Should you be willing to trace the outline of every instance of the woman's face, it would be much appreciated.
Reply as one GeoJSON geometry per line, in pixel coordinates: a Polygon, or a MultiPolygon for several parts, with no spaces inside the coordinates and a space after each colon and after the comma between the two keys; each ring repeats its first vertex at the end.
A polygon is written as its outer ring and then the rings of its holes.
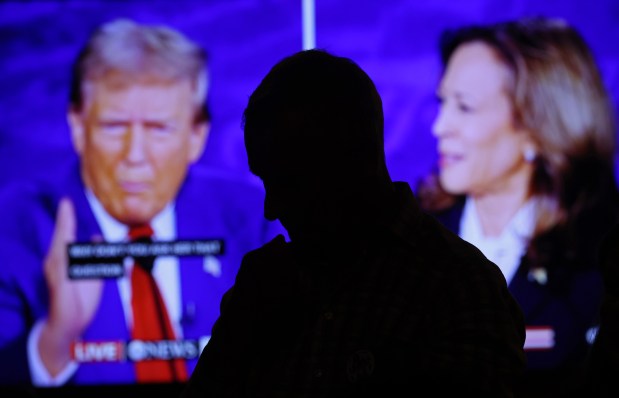
{"type": "Polygon", "coordinates": [[[492,48],[481,42],[470,42],[459,46],[451,56],[438,90],[438,96],[441,103],[439,112],[433,124],[433,133],[437,139],[438,147],[441,185],[449,192],[454,194],[483,195],[494,192],[500,193],[509,190],[528,187],[532,172],[532,166],[524,159],[523,154],[526,146],[533,146],[527,131],[515,129],[512,108],[506,89],[510,71],[495,54],[492,48]]]}

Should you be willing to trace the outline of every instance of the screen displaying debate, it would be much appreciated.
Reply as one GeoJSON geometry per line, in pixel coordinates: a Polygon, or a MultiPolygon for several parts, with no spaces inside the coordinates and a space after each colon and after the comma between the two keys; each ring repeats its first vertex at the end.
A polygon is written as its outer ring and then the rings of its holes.
{"type": "MultiPolygon", "coordinates": [[[[530,0],[513,1],[508,7],[489,0],[467,2],[398,0],[387,2],[276,0],[151,3],[137,1],[122,3],[66,1],[0,3],[0,82],[0,205],[3,219],[0,228],[0,355],[0,384],[58,388],[69,385],[126,385],[186,381],[209,338],[222,296],[231,287],[244,254],[286,231],[277,223],[263,219],[263,189],[259,180],[249,172],[241,127],[242,112],[250,94],[270,68],[283,57],[310,46],[353,59],[370,75],[382,96],[385,118],[385,152],[392,179],[410,183],[413,189],[439,162],[433,126],[438,112],[437,89],[443,69],[438,44],[441,31],[473,23],[488,23],[526,16],[544,15],[564,19],[580,31],[596,58],[615,113],[619,113],[619,58],[613,38],[619,37],[617,5],[611,0],[599,1],[585,13],[579,11],[585,2],[541,3],[530,0]],[[95,61],[114,65],[123,57],[96,55],[76,86],[76,60],[93,35],[116,20],[171,29],[205,53],[205,75],[158,76],[157,67],[134,91],[135,65],[127,66],[129,80],[118,80],[92,66],[95,61]],[[144,280],[161,284],[154,297],[154,316],[161,334],[148,336],[135,332],[147,305],[131,297],[141,282],[135,270],[145,268],[144,280]],[[204,91],[205,119],[193,119],[199,87],[204,91]],[[173,143],[186,147],[187,158],[181,168],[173,143]],[[133,226],[149,223],[148,232],[132,238],[133,226]],[[142,141],[128,142],[128,133],[142,137],[142,141]],[[144,370],[150,363],[161,365],[157,371],[144,370]],[[51,336],[62,338],[46,347],[51,336]],[[56,353],[65,343],[66,355],[56,353]]],[[[532,325],[527,330],[527,350],[552,350],[555,345],[554,329],[548,325],[532,325]]],[[[192,69],[179,61],[171,68],[192,69]]],[[[582,339],[594,339],[594,328],[582,339]]],[[[125,59],[135,60],[130,48],[125,59]]]]}

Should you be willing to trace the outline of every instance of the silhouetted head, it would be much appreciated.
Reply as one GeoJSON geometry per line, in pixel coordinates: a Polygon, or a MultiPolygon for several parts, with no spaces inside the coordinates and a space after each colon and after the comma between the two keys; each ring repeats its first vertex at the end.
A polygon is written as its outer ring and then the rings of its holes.
{"type": "Polygon", "coordinates": [[[279,219],[288,231],[291,239],[311,238],[320,230],[321,240],[339,234],[351,221],[354,212],[364,208],[364,203],[391,185],[384,154],[382,101],[373,83],[366,73],[350,59],[335,56],[321,50],[306,50],[285,58],[273,67],[250,97],[244,116],[245,143],[251,171],[262,179],[266,189],[265,215],[269,220],[279,219]]]}

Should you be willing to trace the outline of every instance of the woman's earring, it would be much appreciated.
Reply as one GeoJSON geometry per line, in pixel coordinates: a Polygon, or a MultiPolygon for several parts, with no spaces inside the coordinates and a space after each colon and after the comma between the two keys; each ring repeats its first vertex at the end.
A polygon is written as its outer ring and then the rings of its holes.
{"type": "Polygon", "coordinates": [[[529,148],[525,148],[523,152],[523,156],[526,162],[531,163],[534,161],[537,155],[537,154],[534,148],[528,147],[529,148]]]}

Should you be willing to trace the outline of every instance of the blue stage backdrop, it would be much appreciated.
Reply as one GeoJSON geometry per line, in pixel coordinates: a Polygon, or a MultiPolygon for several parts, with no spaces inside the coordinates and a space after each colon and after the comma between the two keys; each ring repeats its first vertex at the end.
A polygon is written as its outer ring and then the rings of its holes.
{"type": "Polygon", "coordinates": [[[79,50],[93,30],[104,22],[121,17],[131,18],[144,23],[166,24],[178,29],[205,47],[209,57],[209,104],[212,115],[212,124],[209,139],[201,163],[239,173],[248,173],[241,129],[241,115],[249,95],[275,62],[302,47],[301,1],[280,0],[260,1],[215,0],[203,1],[138,1],[71,0],[67,1],[0,2],[0,186],[15,178],[24,178],[49,169],[49,165],[74,155],[66,121],[71,65],[79,50]]]}
{"type": "MultiPolygon", "coordinates": [[[[130,1],[69,0],[38,2],[0,2],[0,154],[0,184],[50,169],[48,165],[73,154],[65,118],[71,62],[91,31],[101,23],[117,17],[129,17],[145,22],[168,24],[181,30],[206,47],[210,57],[210,105],[213,116],[211,134],[201,163],[234,172],[248,173],[240,126],[242,110],[252,90],[272,65],[281,58],[302,48],[302,0],[130,1]]],[[[447,0],[329,1],[317,0],[315,4],[316,46],[356,60],[374,79],[383,98],[386,122],[386,149],[389,166],[394,178],[413,183],[430,168],[435,158],[434,141],[430,133],[430,125],[436,111],[435,90],[440,71],[437,49],[438,36],[443,29],[467,23],[495,21],[527,15],[546,15],[564,18],[579,29],[594,51],[616,107],[619,111],[619,54],[616,44],[619,39],[619,3],[613,0],[581,0],[559,1],[512,0],[508,1],[480,0],[461,2],[447,0]]]]}
{"type": "Polygon", "coordinates": [[[383,99],[386,123],[386,151],[389,167],[394,178],[414,183],[432,167],[435,157],[434,139],[431,135],[431,124],[436,112],[435,90],[440,77],[440,62],[438,54],[438,37],[443,30],[470,23],[483,23],[528,16],[542,15],[563,18],[578,29],[592,48],[601,68],[606,85],[610,91],[617,111],[619,111],[619,53],[617,45],[619,38],[619,2],[612,0],[567,0],[561,1],[509,0],[505,1],[489,0],[454,1],[450,0],[415,0],[359,1],[352,0],[316,1],[316,22],[317,46],[351,58],[358,62],[374,80],[383,99]]]}

